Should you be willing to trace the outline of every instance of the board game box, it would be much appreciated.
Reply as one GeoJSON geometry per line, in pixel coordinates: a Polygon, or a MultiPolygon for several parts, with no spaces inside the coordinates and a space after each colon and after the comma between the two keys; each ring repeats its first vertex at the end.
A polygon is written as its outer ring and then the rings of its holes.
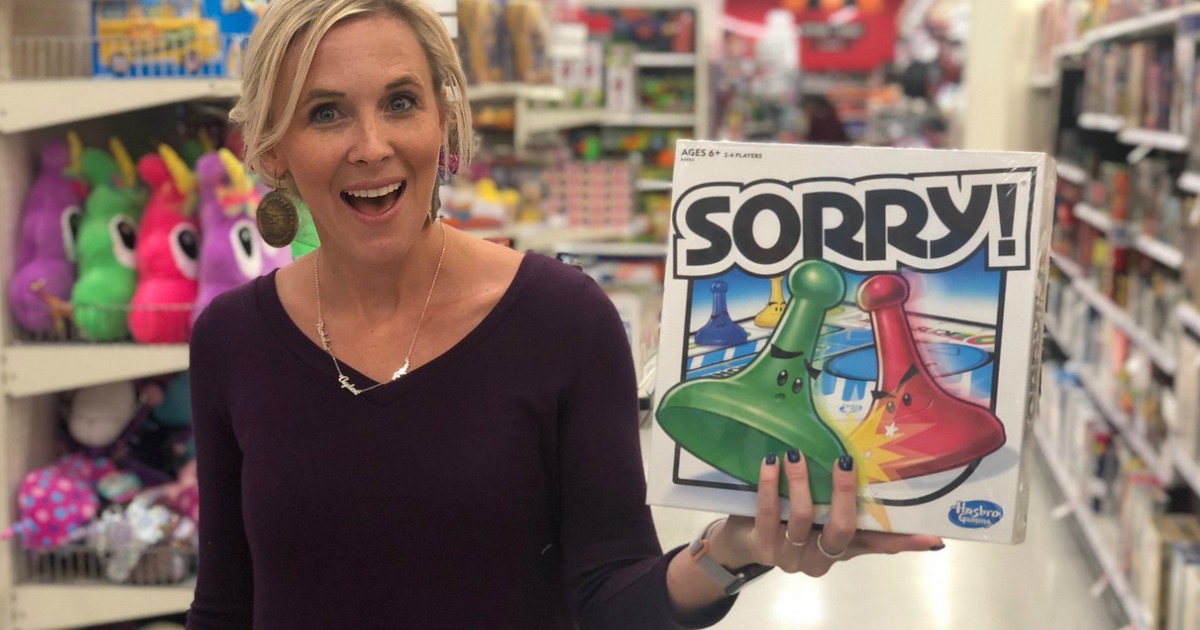
{"type": "Polygon", "coordinates": [[[1009,543],[1023,540],[1027,500],[1022,460],[1038,398],[1054,178],[1053,160],[1042,154],[835,147],[684,141],[678,143],[655,393],[649,477],[650,504],[746,515],[755,513],[755,486],[763,457],[796,448],[807,455],[812,495],[823,520],[831,495],[833,466],[841,455],[852,455],[858,476],[860,528],[1009,543]]]}

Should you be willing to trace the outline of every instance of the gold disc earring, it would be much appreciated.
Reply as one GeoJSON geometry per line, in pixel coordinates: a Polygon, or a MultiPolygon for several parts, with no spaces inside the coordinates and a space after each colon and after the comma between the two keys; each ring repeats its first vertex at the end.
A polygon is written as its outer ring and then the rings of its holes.
{"type": "Polygon", "coordinates": [[[274,189],[264,196],[258,204],[256,215],[256,221],[259,232],[265,242],[272,247],[279,249],[290,245],[297,235],[299,226],[299,219],[296,205],[287,194],[278,189],[274,189]]]}

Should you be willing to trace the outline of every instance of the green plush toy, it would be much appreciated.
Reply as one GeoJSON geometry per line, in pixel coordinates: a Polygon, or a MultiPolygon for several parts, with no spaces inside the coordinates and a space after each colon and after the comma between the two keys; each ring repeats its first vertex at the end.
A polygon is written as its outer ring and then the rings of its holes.
{"type": "Polygon", "coordinates": [[[136,290],[135,249],[138,222],[145,203],[143,191],[138,187],[134,164],[125,148],[117,138],[111,138],[110,143],[111,155],[95,149],[87,149],[83,152],[80,176],[90,185],[91,190],[86,200],[78,237],[78,279],[72,293],[75,323],[80,334],[86,339],[94,341],[117,341],[127,339],[130,334],[127,323],[129,304],[136,290]]]}
{"type": "Polygon", "coordinates": [[[320,244],[316,229],[309,208],[300,201],[297,206],[299,221],[298,232],[291,245],[291,252],[294,260],[314,251],[320,244]]]}

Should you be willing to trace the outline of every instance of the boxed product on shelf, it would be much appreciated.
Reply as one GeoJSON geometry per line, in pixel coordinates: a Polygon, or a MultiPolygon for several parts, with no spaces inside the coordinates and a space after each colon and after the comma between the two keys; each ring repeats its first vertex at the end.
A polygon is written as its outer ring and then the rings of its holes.
{"type": "Polygon", "coordinates": [[[115,77],[240,76],[242,52],[264,3],[230,2],[226,0],[93,0],[92,30],[96,40],[93,58],[94,76],[115,77]]]}
{"type": "Polygon", "coordinates": [[[1192,386],[1178,387],[1175,396],[1176,402],[1171,442],[1175,445],[1177,456],[1193,463],[1200,463],[1200,388],[1193,385],[1200,382],[1200,339],[1195,332],[1189,331],[1180,336],[1177,365],[1175,377],[1176,383],[1192,384],[1192,386]]]}
{"type": "Polygon", "coordinates": [[[1148,611],[1149,628],[1164,628],[1169,607],[1171,567],[1174,546],[1186,544],[1200,545],[1200,520],[1194,515],[1170,514],[1155,514],[1146,527],[1141,528],[1136,536],[1129,570],[1131,583],[1139,600],[1148,611]]]}
{"type": "Polygon", "coordinates": [[[1166,588],[1168,600],[1166,609],[1165,630],[1188,630],[1192,628],[1200,627],[1200,543],[1193,543],[1176,544],[1171,550],[1169,581],[1166,588]]]}
{"type": "Polygon", "coordinates": [[[1054,180],[1052,160],[1039,154],[822,147],[685,141],[678,144],[660,349],[649,497],[654,504],[747,515],[756,513],[755,487],[764,456],[796,449],[807,454],[811,493],[823,517],[830,501],[833,471],[840,457],[852,456],[858,477],[861,528],[999,542],[1023,539],[1026,502],[1020,457],[1037,399],[1054,180]]]}

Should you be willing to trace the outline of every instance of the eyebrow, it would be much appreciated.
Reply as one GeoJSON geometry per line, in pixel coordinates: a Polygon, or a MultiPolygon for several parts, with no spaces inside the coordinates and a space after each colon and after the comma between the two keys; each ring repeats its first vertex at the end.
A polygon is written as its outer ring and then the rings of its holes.
{"type": "MultiPolygon", "coordinates": [[[[307,93],[301,104],[307,104],[316,100],[333,100],[345,98],[346,94],[340,91],[318,88],[314,88],[307,93]]],[[[384,91],[387,92],[401,87],[414,86],[420,87],[421,81],[414,75],[406,75],[386,85],[384,91]]]]}

